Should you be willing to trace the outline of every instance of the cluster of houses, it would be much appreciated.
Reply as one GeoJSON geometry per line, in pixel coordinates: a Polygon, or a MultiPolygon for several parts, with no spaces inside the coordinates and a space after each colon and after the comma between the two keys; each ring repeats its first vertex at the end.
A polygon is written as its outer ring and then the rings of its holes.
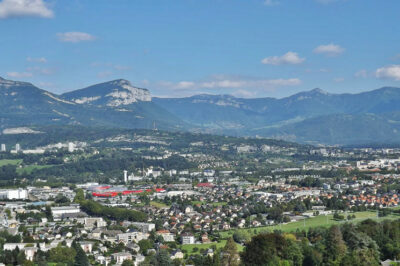
{"type": "MultiPolygon", "coordinates": [[[[109,224],[101,217],[92,217],[81,211],[79,204],[71,204],[68,206],[60,206],[50,207],[52,220],[47,217],[31,218],[30,214],[36,214],[43,213],[42,208],[35,208],[45,205],[32,205],[32,203],[20,202],[13,202],[11,203],[3,203],[1,210],[0,221],[1,230],[13,235],[21,234],[18,229],[22,226],[26,229],[32,241],[15,243],[5,243],[2,250],[14,250],[17,248],[24,253],[27,260],[33,261],[38,251],[46,252],[61,245],[71,247],[74,240],[79,239],[78,243],[82,249],[86,254],[94,257],[95,261],[103,265],[107,265],[114,261],[119,266],[126,260],[132,260],[136,266],[145,260],[145,256],[140,253],[139,241],[148,239],[150,235],[155,229],[155,223],[132,222],[126,221],[119,226],[127,230],[115,229],[108,229],[109,224]],[[124,243],[124,251],[109,254],[106,243],[115,244],[124,243]],[[20,217],[30,217],[25,219],[20,217]]],[[[155,233],[161,236],[165,242],[175,241],[175,235],[164,231],[159,231],[155,233]]],[[[171,253],[171,259],[179,258],[183,259],[183,254],[178,248],[171,253]]],[[[190,240],[183,236],[183,243],[194,243],[194,241],[190,240]]]]}

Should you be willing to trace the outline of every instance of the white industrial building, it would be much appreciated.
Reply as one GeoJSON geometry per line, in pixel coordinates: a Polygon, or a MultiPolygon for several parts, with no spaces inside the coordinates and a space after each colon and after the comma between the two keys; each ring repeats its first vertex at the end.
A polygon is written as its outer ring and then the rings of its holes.
{"type": "Polygon", "coordinates": [[[141,232],[146,233],[150,232],[155,229],[155,224],[151,223],[132,222],[131,224],[139,229],[141,232]]]}
{"type": "Polygon", "coordinates": [[[51,210],[54,217],[55,218],[60,218],[61,216],[65,214],[69,214],[80,213],[80,206],[76,204],[69,206],[56,207],[52,207],[51,210]]]}
{"type": "Polygon", "coordinates": [[[26,189],[22,189],[21,188],[17,189],[10,189],[0,190],[0,199],[17,200],[26,200],[28,197],[28,193],[26,189]]]}
{"type": "Polygon", "coordinates": [[[39,148],[37,149],[23,150],[22,152],[25,154],[44,154],[45,152],[45,150],[43,149],[39,149],[39,148]]]}

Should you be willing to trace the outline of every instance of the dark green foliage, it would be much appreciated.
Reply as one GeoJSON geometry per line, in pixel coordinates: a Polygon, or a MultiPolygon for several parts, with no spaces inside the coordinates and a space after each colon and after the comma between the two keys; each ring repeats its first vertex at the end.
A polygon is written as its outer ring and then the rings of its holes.
{"type": "Polygon", "coordinates": [[[51,249],[48,253],[48,261],[54,262],[69,263],[73,263],[75,259],[76,254],[76,250],[75,249],[71,247],[72,248],[65,247],[60,244],[55,248],[51,249]]]}
{"type": "Polygon", "coordinates": [[[70,200],[70,199],[63,195],[62,194],[58,194],[55,198],[55,200],[54,198],[55,203],[60,204],[64,204],[72,202],[70,200]]]}
{"type": "Polygon", "coordinates": [[[140,251],[144,254],[146,254],[149,249],[153,248],[153,242],[151,240],[147,239],[143,239],[138,242],[139,248],[140,246],[140,251]]]}
{"type": "Polygon", "coordinates": [[[114,219],[118,221],[122,221],[126,220],[131,221],[144,221],[147,219],[147,215],[145,213],[133,210],[122,208],[116,208],[104,206],[96,201],[90,200],[81,201],[81,208],[86,212],[91,215],[96,216],[100,216],[105,217],[110,219],[114,219]]]}
{"type": "Polygon", "coordinates": [[[241,256],[242,261],[245,265],[252,266],[265,265],[269,265],[271,261],[281,260],[280,258],[284,259],[289,244],[287,240],[281,235],[274,233],[269,233],[265,234],[261,234],[254,237],[252,239],[246,246],[245,252],[241,256]]]}
{"type": "Polygon", "coordinates": [[[134,265],[133,261],[129,260],[124,260],[122,264],[122,266],[134,266],[134,265]]]}
{"type": "Polygon", "coordinates": [[[90,266],[88,258],[86,254],[83,250],[78,243],[74,242],[73,244],[73,248],[74,248],[76,252],[75,261],[75,266],[90,266]]]}
{"type": "Polygon", "coordinates": [[[0,180],[12,180],[17,177],[16,169],[16,165],[6,165],[1,167],[0,168],[0,180]]]}

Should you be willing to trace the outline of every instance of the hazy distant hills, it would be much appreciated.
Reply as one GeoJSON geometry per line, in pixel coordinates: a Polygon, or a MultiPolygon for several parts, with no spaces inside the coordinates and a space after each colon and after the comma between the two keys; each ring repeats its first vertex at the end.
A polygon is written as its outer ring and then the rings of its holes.
{"type": "Polygon", "coordinates": [[[270,98],[244,99],[226,95],[200,95],[184,98],[152,98],[148,90],[135,87],[127,80],[116,80],[87,87],[60,95],[56,95],[36,87],[30,83],[7,80],[0,78],[0,129],[18,126],[41,125],[68,125],[101,126],[120,128],[134,128],[174,130],[188,130],[240,136],[257,136],[280,138],[304,143],[343,144],[388,143],[400,143],[400,89],[387,87],[372,91],[355,94],[331,94],[319,89],[299,93],[282,99],[270,98]]]}
{"type": "Polygon", "coordinates": [[[158,98],[152,99],[158,104],[188,123],[201,127],[206,127],[209,131],[237,135],[259,136],[281,138],[300,142],[334,144],[385,143],[400,143],[400,88],[385,87],[377,90],[355,94],[331,94],[319,89],[298,93],[294,95],[280,99],[270,98],[245,99],[228,96],[200,95],[191,97],[170,99],[158,98]]]}

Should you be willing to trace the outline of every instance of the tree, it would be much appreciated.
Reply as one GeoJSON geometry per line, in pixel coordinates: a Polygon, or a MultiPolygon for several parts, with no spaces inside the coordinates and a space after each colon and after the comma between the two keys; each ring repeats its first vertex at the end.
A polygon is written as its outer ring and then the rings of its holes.
{"type": "Polygon", "coordinates": [[[287,246],[287,241],[283,236],[276,233],[265,233],[253,237],[251,241],[247,243],[246,247],[244,251],[241,255],[241,259],[244,265],[249,266],[267,265],[271,265],[271,260],[279,263],[280,259],[284,257],[284,251],[287,246]]]}
{"type": "Polygon", "coordinates": [[[168,252],[169,251],[164,250],[160,250],[156,255],[155,257],[156,263],[155,265],[162,266],[168,266],[172,265],[172,260],[171,262],[170,256],[168,252]]]}
{"type": "Polygon", "coordinates": [[[76,255],[76,253],[75,249],[66,247],[64,247],[60,244],[55,248],[51,249],[49,252],[49,258],[48,258],[50,262],[56,262],[69,263],[73,263],[76,255]]]}
{"type": "Polygon", "coordinates": [[[55,203],[60,204],[70,203],[70,199],[65,196],[61,194],[58,194],[55,198],[55,203]]]}
{"type": "Polygon", "coordinates": [[[19,265],[23,264],[26,260],[26,257],[24,251],[20,250],[22,251],[19,251],[16,257],[17,264],[19,265]]]}
{"type": "Polygon", "coordinates": [[[134,264],[132,260],[124,260],[122,264],[122,266],[134,266],[134,264]]]}
{"type": "Polygon", "coordinates": [[[148,249],[149,249],[153,248],[153,244],[150,240],[144,239],[143,239],[139,241],[138,244],[143,254],[146,254],[148,249]]]}
{"type": "Polygon", "coordinates": [[[221,263],[225,266],[235,266],[239,265],[239,257],[236,244],[233,239],[232,237],[227,240],[226,244],[223,249],[223,263],[221,263]]]}
{"type": "Polygon", "coordinates": [[[250,236],[248,232],[243,230],[236,230],[234,234],[233,233],[233,238],[236,242],[241,243],[245,243],[250,240],[250,236]]]}
{"type": "Polygon", "coordinates": [[[35,263],[31,261],[27,260],[25,260],[22,265],[25,266],[35,266],[35,263]]]}
{"type": "Polygon", "coordinates": [[[325,241],[326,251],[325,257],[326,255],[326,261],[330,264],[339,264],[344,256],[345,256],[347,249],[346,243],[344,242],[342,234],[340,228],[335,225],[329,228],[325,241]]]}
{"type": "Polygon", "coordinates": [[[319,250],[318,249],[318,248],[310,246],[309,242],[306,239],[306,241],[302,246],[302,252],[304,257],[303,260],[303,265],[309,265],[311,266],[322,265],[323,260],[323,256],[319,250]]]}
{"type": "Polygon", "coordinates": [[[52,212],[50,206],[46,206],[45,208],[45,212],[46,218],[49,220],[47,221],[52,221],[53,219],[52,212]]]}
{"type": "Polygon", "coordinates": [[[8,219],[9,219],[13,218],[11,217],[11,213],[10,209],[5,209],[5,213],[6,213],[8,219]]]}
{"type": "Polygon", "coordinates": [[[76,194],[74,198],[74,202],[77,203],[79,203],[85,200],[84,192],[83,189],[80,188],[76,190],[76,194]]]}
{"type": "Polygon", "coordinates": [[[86,254],[80,246],[79,244],[75,244],[74,247],[75,251],[76,249],[75,264],[73,265],[78,266],[90,266],[88,258],[86,254]]]}
{"type": "Polygon", "coordinates": [[[284,249],[284,258],[288,260],[293,262],[293,265],[297,266],[301,266],[303,263],[303,259],[304,257],[301,249],[298,244],[294,241],[296,240],[287,239],[288,246],[284,249]]]}

